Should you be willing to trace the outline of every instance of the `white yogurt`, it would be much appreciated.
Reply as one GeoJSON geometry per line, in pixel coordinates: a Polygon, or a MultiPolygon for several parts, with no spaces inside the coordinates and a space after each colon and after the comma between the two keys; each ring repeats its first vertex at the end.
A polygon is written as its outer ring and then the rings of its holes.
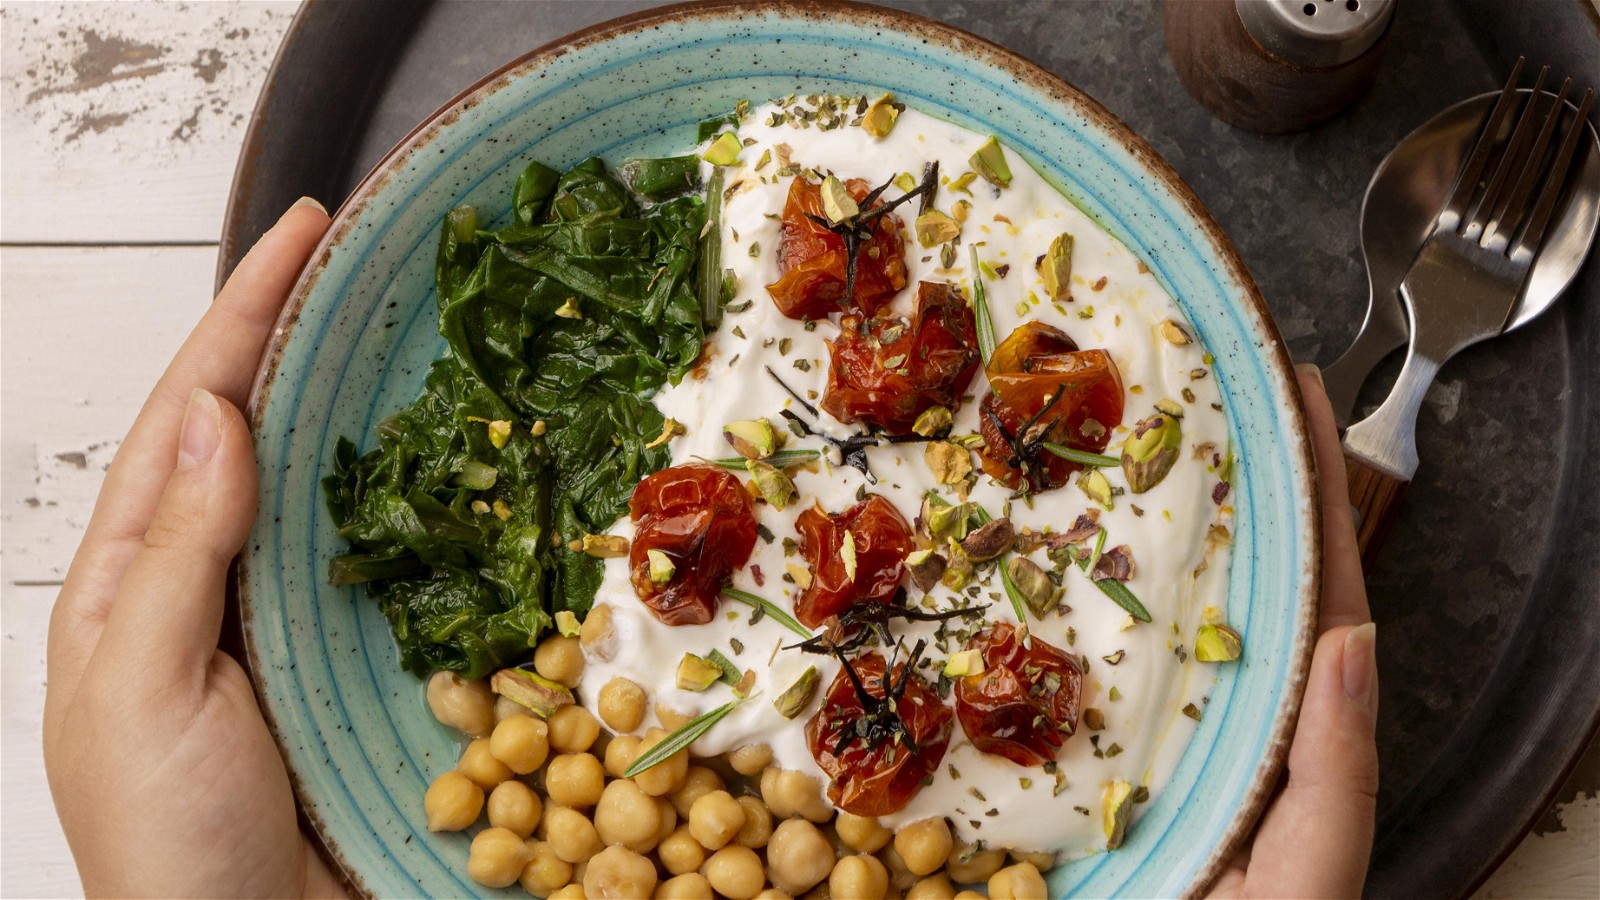
{"type": "MultiPolygon", "coordinates": [[[[1103,711],[1107,727],[1096,735],[1082,724],[1057,757],[1067,786],[1058,792],[1053,776],[974,749],[957,723],[943,765],[904,810],[883,820],[890,828],[931,816],[949,816],[960,838],[994,847],[1059,851],[1064,859],[1096,852],[1106,845],[1101,820],[1105,786],[1117,779],[1160,793],[1195,725],[1181,711],[1188,703],[1202,709],[1215,672],[1186,653],[1209,605],[1220,610],[1225,600],[1228,549],[1207,539],[1209,525],[1231,525],[1231,509],[1211,499],[1218,475],[1193,450],[1206,442],[1227,453],[1229,431],[1200,345],[1177,346],[1159,336],[1158,323],[1184,319],[1173,301],[1130,251],[1086,216],[1016,155],[1008,152],[1013,182],[998,192],[977,179],[966,196],[947,187],[987,137],[908,109],[886,139],[849,126],[827,131],[769,124],[771,105],[751,110],[738,133],[755,141],[726,172],[727,185],[740,185],[723,209],[723,263],[739,278],[735,306],[749,299],[749,310],[727,316],[709,343],[709,375],[661,390],[653,402],[688,429],[671,443],[673,464],[732,455],[720,432],[726,422],[777,415],[796,405],[764,370],[769,366],[798,392],[820,399],[836,325],[820,321],[812,332],[781,314],[763,287],[777,280],[778,221],[791,179],[777,176],[779,144],[787,144],[797,165],[877,185],[903,171],[919,177],[925,162],[938,160],[945,181],[935,205],[947,213],[958,198],[970,202],[956,267],[941,269],[938,248],[924,250],[909,231],[916,201],[904,206],[909,279],[892,308],[909,315],[919,280],[956,282],[970,295],[969,244],[992,266],[1011,265],[1006,278],[984,278],[998,340],[1029,318],[1061,328],[1083,348],[1102,348],[1114,357],[1126,389],[1124,422],[1107,452],[1115,454],[1129,427],[1164,397],[1184,403],[1184,447],[1177,465],[1157,487],[1141,495],[1125,493],[1099,518],[1112,546],[1127,544],[1137,567],[1127,586],[1150,611],[1154,622],[1138,625],[1073,566],[1068,569],[1064,602],[1071,612],[1029,622],[1033,635],[1088,658],[1081,705],[1103,711]],[[1055,307],[1048,298],[1033,262],[1062,231],[1073,233],[1073,303],[1055,307]],[[1101,658],[1125,652],[1115,667],[1101,658]],[[752,170],[769,150],[773,159],[752,170]]],[[[692,748],[707,756],[757,742],[771,745],[777,765],[823,778],[805,744],[804,725],[817,704],[796,720],[783,719],[770,702],[815,664],[824,690],[839,669],[831,658],[778,649],[799,639],[769,617],[750,625],[751,609],[725,599],[713,623],[673,628],[659,623],[633,593],[625,559],[610,560],[596,602],[611,605],[616,637],[612,658],[588,657],[584,702],[594,709],[599,687],[618,675],[642,685],[653,700],[685,714],[703,713],[733,699],[725,686],[697,693],[676,689],[674,673],[684,653],[720,650],[742,669],[754,669],[759,696],[741,704],[692,748]]],[[[826,466],[794,477],[801,499],[781,512],[762,504],[757,519],[776,539],[761,541],[734,584],[790,610],[799,589],[782,579],[786,563],[804,564],[782,550],[800,512],[816,502],[831,514],[852,506],[865,478],[853,468],[826,466]]],[[[877,491],[913,521],[925,492],[937,486],[917,443],[869,450],[877,491]]],[[[1063,529],[1094,504],[1069,484],[1010,508],[1016,527],[1063,529]]],[[[992,620],[1015,620],[993,575],[979,597],[992,620]]],[[[983,476],[970,497],[997,515],[1010,492],[983,476]]],[[[977,402],[968,402],[956,413],[955,434],[977,430],[977,402]]],[[[934,632],[931,624],[894,623],[909,645],[934,632]]],[[[819,428],[842,438],[856,430],[822,413],[819,428]]],[[[979,398],[988,389],[980,370],[968,392],[979,398]]],[[[1103,469],[1113,485],[1127,486],[1120,468],[1103,469]]],[[[632,537],[632,525],[623,519],[611,533],[632,537]]],[[[790,441],[789,447],[821,446],[812,438],[790,441]]],[[[947,607],[951,596],[941,586],[933,594],[947,607]]],[[[928,654],[941,661],[949,649],[935,646],[928,654]]]]}

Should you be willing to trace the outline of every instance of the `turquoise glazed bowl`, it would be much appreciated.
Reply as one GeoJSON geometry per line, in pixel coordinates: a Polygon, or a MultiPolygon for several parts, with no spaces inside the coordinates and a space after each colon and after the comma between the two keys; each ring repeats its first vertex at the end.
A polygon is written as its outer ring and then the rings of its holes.
{"type": "Polygon", "coordinates": [[[561,169],[596,153],[610,160],[678,152],[693,141],[696,121],[731,109],[736,101],[817,92],[876,95],[886,91],[926,112],[999,136],[1138,254],[1177,299],[1211,352],[1244,466],[1235,486],[1237,532],[1226,618],[1247,636],[1244,660],[1222,669],[1206,712],[1168,787],[1145,807],[1124,848],[1059,867],[1050,876],[1053,895],[1169,896],[1201,891],[1248,835],[1280,775],[1307,671],[1317,615],[1320,541],[1314,471],[1297,388],[1284,346],[1252,281],[1220,228],[1166,163],[1106,110],[1045,70],[973,35],[911,15],[863,6],[795,2],[679,6],[608,23],[532,53],[471,88],[404,140],[355,191],[299,281],[261,373],[251,410],[263,485],[260,512],[237,576],[251,671],[303,805],[333,861],[361,893],[386,896],[498,894],[467,879],[467,838],[427,833],[421,799],[431,779],[455,765],[459,741],[429,716],[418,681],[401,670],[387,622],[360,590],[327,585],[327,561],[341,549],[318,489],[341,434],[371,446],[377,422],[418,395],[428,363],[440,353],[432,279],[437,227],[447,209],[469,202],[488,218],[506,217],[514,179],[531,158],[561,169]]]}

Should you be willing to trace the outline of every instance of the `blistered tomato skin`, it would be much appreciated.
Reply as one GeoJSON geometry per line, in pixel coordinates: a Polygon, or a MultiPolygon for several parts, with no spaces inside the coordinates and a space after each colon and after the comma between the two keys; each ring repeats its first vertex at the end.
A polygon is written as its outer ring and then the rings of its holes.
{"type": "Polygon", "coordinates": [[[967,736],[978,750],[999,755],[1023,766],[1040,765],[1056,757],[1063,742],[1077,730],[1083,676],[1077,658],[1035,636],[1025,648],[1015,626],[1001,622],[979,632],[966,646],[981,651],[985,667],[983,673],[959,678],[955,684],[956,714],[967,736]]]}
{"type": "Polygon", "coordinates": [[[920,413],[939,405],[955,412],[980,362],[973,312],[957,289],[948,283],[919,282],[915,314],[909,323],[902,319],[865,318],[851,313],[842,317],[840,337],[833,342],[828,383],[820,406],[844,424],[859,422],[892,435],[909,434],[920,413]]]}
{"type": "Polygon", "coordinates": [[[901,580],[904,558],[912,550],[911,527],[895,507],[881,496],[874,495],[836,515],[829,515],[815,505],[801,513],[796,522],[802,556],[811,567],[812,580],[795,602],[795,616],[808,627],[815,628],[830,616],[836,615],[859,603],[891,603],[901,580]],[[855,562],[853,579],[845,560],[844,544],[846,532],[852,537],[855,562]]]}
{"type": "MultiPolygon", "coordinates": [[[[953,715],[920,675],[912,674],[894,708],[911,742],[873,741],[855,736],[840,750],[841,736],[864,716],[863,702],[843,668],[829,687],[820,710],[806,723],[808,745],[820,768],[829,776],[828,797],[835,806],[858,816],[883,816],[903,809],[943,761],[953,730],[953,715]]],[[[881,700],[885,695],[884,680],[885,660],[875,651],[851,661],[868,695],[881,700]]],[[[905,674],[903,665],[896,667],[892,681],[897,687],[905,674]]]]}
{"type": "Polygon", "coordinates": [[[637,524],[630,550],[630,579],[639,598],[665,625],[705,624],[713,618],[723,581],[748,561],[757,537],[757,525],[750,498],[735,475],[709,465],[682,465],[661,470],[640,481],[630,500],[630,518],[637,524]],[[672,575],[663,583],[651,579],[649,550],[661,550],[673,564],[672,575]]]}
{"type": "MultiPolygon", "coordinates": [[[[818,320],[849,308],[872,315],[888,303],[908,282],[904,260],[905,248],[901,222],[894,212],[884,215],[872,225],[872,237],[859,248],[853,299],[845,299],[848,257],[844,239],[807,216],[825,218],[819,186],[804,176],[794,177],[782,214],[780,237],[777,249],[780,279],[766,288],[782,313],[789,318],[818,320]]],[[[850,179],[845,183],[847,191],[859,204],[872,189],[864,180],[850,179]]]]}
{"type": "Polygon", "coordinates": [[[1081,466],[1039,448],[1029,456],[1018,457],[1016,442],[1037,444],[1039,439],[1096,454],[1104,450],[1123,417],[1123,386],[1118,368],[1108,353],[1100,350],[1079,350],[1070,337],[1051,326],[1031,321],[1016,329],[995,350],[986,369],[991,389],[980,405],[980,433],[986,443],[980,454],[985,472],[1007,486],[1037,492],[1063,485],[1081,466]]]}

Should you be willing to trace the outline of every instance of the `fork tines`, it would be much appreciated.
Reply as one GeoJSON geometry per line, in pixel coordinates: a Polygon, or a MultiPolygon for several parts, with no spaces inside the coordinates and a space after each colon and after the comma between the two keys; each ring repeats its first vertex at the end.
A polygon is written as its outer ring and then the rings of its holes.
{"type": "Polygon", "coordinates": [[[1567,99],[1573,80],[1565,79],[1548,111],[1540,115],[1548,66],[1542,68],[1524,101],[1517,88],[1524,62],[1519,58],[1458,178],[1448,202],[1442,208],[1435,228],[1443,232],[1452,231],[1490,251],[1501,252],[1524,265],[1537,251],[1553,213],[1574,156],[1583,137],[1594,91],[1588,89],[1552,155],[1549,151],[1563,117],[1569,110],[1567,99]],[[1500,132],[1518,105],[1523,107],[1509,138],[1501,145],[1500,132]],[[1484,174],[1498,150],[1498,157],[1491,172],[1484,174]],[[1537,198],[1529,204],[1537,186],[1537,198]]]}

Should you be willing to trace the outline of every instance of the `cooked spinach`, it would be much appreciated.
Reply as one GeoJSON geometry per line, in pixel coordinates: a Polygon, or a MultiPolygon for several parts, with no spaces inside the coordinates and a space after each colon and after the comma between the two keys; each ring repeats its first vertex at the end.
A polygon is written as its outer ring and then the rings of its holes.
{"type": "MultiPolygon", "coordinates": [[[[670,462],[666,447],[644,447],[663,430],[663,418],[647,397],[683,377],[701,355],[705,328],[697,266],[706,209],[699,193],[651,204],[642,202],[596,158],[561,173],[532,162],[514,185],[511,223],[485,231],[469,206],[445,216],[435,266],[440,329],[449,349],[430,369],[422,397],[378,425],[377,446],[362,455],[348,438],[338,441],[332,473],[322,480],[329,511],[352,551],[331,561],[333,584],[366,584],[393,628],[406,668],[419,675],[442,668],[479,678],[528,651],[559,610],[586,613],[601,580],[603,561],[567,549],[567,542],[605,530],[622,514],[636,482],[670,462]]],[[[639,193],[659,197],[669,183],[691,186],[686,165],[651,160],[628,171],[652,175],[639,193]]]]}

